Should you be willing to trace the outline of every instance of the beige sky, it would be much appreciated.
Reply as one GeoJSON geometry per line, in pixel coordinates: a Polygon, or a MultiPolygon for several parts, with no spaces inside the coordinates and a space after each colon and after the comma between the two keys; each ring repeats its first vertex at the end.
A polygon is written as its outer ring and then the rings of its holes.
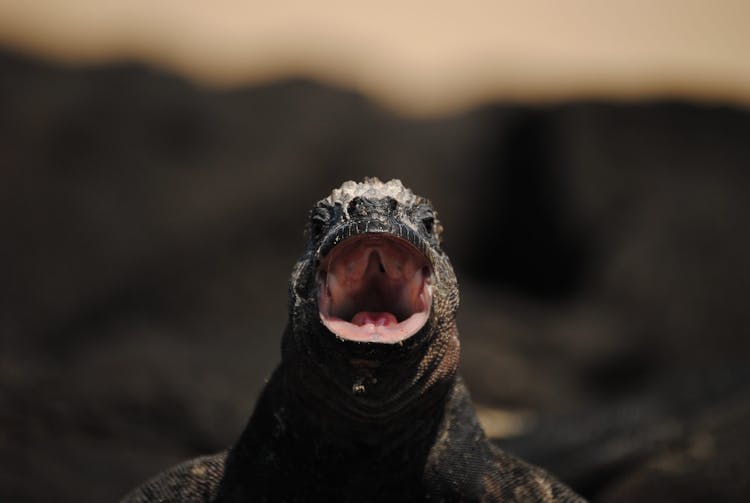
{"type": "Polygon", "coordinates": [[[488,100],[548,101],[575,98],[603,98],[626,99],[668,96],[750,104],[750,1],[667,0],[593,1],[571,0],[524,1],[484,0],[461,2],[401,0],[372,3],[333,0],[256,2],[236,0],[0,0],[0,44],[71,62],[93,62],[112,59],[133,59],[171,69],[204,83],[221,86],[260,83],[291,76],[309,77],[362,92],[404,113],[420,115],[451,113],[488,100]]]}

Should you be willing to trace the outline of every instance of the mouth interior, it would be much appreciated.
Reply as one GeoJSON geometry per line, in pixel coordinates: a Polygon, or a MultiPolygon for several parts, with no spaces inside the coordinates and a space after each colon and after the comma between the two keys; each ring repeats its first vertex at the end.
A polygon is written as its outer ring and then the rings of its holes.
{"type": "Polygon", "coordinates": [[[389,235],[369,234],[348,239],[335,247],[321,262],[319,270],[319,309],[322,322],[332,332],[340,338],[363,342],[398,343],[417,333],[427,321],[431,306],[431,271],[428,261],[416,248],[406,241],[389,235]]]}

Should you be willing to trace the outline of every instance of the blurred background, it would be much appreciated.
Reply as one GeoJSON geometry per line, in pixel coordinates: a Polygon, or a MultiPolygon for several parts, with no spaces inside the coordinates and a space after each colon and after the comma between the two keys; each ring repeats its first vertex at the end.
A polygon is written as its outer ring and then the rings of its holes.
{"type": "Polygon", "coordinates": [[[0,501],[113,502],[138,483],[182,459],[227,448],[239,434],[267,377],[278,362],[289,273],[305,242],[302,232],[310,206],[346,179],[396,178],[433,201],[446,228],[444,246],[453,260],[461,285],[462,370],[486,428],[502,447],[550,470],[594,501],[747,501],[750,497],[750,311],[746,295],[750,287],[750,58],[750,3],[636,0],[620,6],[598,2],[475,2],[468,8],[445,2],[382,2],[373,7],[335,1],[252,5],[230,1],[196,2],[0,1],[0,501]]]}

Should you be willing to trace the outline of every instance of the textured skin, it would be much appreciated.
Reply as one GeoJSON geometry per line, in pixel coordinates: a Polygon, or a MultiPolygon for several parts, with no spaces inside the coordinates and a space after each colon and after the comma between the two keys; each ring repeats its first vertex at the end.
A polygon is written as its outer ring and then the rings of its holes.
{"type": "Polygon", "coordinates": [[[385,184],[374,178],[361,183],[347,182],[311,210],[307,248],[293,272],[290,284],[289,321],[282,340],[282,362],[268,382],[241,437],[228,453],[196,459],[157,476],[126,497],[125,502],[162,501],[212,501],[233,502],[256,501],[447,501],[576,502],[584,500],[548,474],[501,451],[487,440],[478,422],[467,391],[457,373],[460,349],[455,317],[458,306],[458,286],[448,258],[440,248],[441,227],[429,201],[417,196],[395,179],[385,184]],[[433,305],[429,320],[419,332],[398,345],[362,343],[338,339],[321,324],[317,304],[317,270],[320,258],[344,238],[365,233],[387,232],[409,240],[426,255],[433,268],[433,305]]]}

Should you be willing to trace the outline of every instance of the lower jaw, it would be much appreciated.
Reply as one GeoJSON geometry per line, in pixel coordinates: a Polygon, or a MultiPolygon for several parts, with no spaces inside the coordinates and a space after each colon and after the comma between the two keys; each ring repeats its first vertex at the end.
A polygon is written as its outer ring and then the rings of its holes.
{"type": "MultiPolygon", "coordinates": [[[[418,333],[426,323],[429,315],[429,309],[414,314],[400,323],[379,324],[366,322],[361,325],[356,325],[333,316],[329,316],[321,312],[320,317],[323,324],[337,337],[341,339],[362,342],[388,344],[395,344],[400,343],[418,333]]],[[[358,313],[354,319],[361,317],[367,317],[367,313],[358,313]]]]}

